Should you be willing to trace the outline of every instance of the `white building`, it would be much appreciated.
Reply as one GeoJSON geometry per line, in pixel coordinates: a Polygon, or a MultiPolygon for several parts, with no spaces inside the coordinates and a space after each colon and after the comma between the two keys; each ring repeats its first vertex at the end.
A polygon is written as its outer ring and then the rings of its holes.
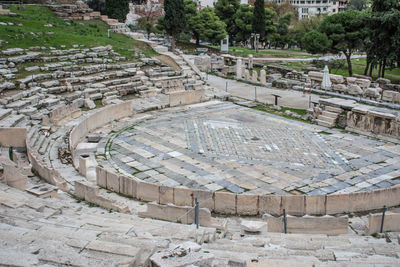
{"type": "MultiPolygon", "coordinates": [[[[214,5],[218,0],[195,0],[200,8],[213,7],[214,5]]],[[[248,0],[240,0],[240,4],[248,4],[248,0]]]]}
{"type": "Polygon", "coordinates": [[[336,1],[331,0],[267,0],[271,2],[282,3],[286,1],[289,1],[294,8],[296,9],[299,20],[300,19],[308,18],[320,14],[332,14],[344,11],[347,5],[347,0],[334,0],[336,1]]]}

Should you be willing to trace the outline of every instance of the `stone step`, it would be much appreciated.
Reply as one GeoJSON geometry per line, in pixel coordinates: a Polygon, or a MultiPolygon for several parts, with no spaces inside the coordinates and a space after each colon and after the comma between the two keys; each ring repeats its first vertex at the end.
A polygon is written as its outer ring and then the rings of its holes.
{"type": "Polygon", "coordinates": [[[319,115],[318,118],[319,120],[324,121],[328,123],[330,123],[335,124],[336,120],[336,118],[334,118],[322,115],[319,115]]]}
{"type": "Polygon", "coordinates": [[[323,112],[322,110],[322,116],[333,118],[337,119],[335,118],[337,118],[339,114],[337,113],[332,112],[324,110],[323,112]]]}
{"type": "Polygon", "coordinates": [[[31,146],[34,147],[41,134],[37,128],[36,129],[33,133],[32,133],[28,139],[31,146]]]}
{"type": "Polygon", "coordinates": [[[335,125],[334,123],[330,123],[319,119],[316,119],[316,121],[318,125],[330,128],[334,127],[335,125]]]}
{"type": "Polygon", "coordinates": [[[30,103],[29,101],[19,100],[14,102],[13,102],[6,105],[6,109],[7,108],[14,110],[19,110],[23,109],[29,105],[30,103]]]}
{"type": "Polygon", "coordinates": [[[0,121],[0,127],[13,127],[15,126],[21,121],[25,118],[25,116],[21,114],[12,114],[8,116],[0,121]]]}
{"type": "Polygon", "coordinates": [[[46,153],[51,142],[51,138],[47,137],[49,138],[45,138],[44,142],[43,142],[38,151],[41,155],[47,154],[46,153]]]}
{"type": "Polygon", "coordinates": [[[343,109],[336,107],[326,105],[325,108],[325,110],[331,112],[339,114],[343,112],[343,109]]]}
{"type": "Polygon", "coordinates": [[[44,134],[42,132],[35,141],[35,144],[34,142],[33,147],[37,150],[38,150],[46,138],[44,134]]]}
{"type": "Polygon", "coordinates": [[[0,109],[0,120],[1,120],[6,117],[8,116],[12,113],[12,109],[0,109]]]}

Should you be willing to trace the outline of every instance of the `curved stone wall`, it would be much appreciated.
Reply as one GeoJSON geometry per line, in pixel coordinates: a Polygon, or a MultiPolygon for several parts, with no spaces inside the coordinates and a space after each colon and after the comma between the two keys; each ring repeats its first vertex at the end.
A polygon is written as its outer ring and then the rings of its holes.
{"type": "MultiPolygon", "coordinates": [[[[199,202],[201,207],[205,207],[216,213],[242,215],[255,215],[267,213],[280,216],[285,208],[287,214],[301,216],[306,214],[313,215],[330,215],[355,212],[365,212],[382,208],[383,206],[392,207],[400,205],[400,185],[377,190],[344,194],[320,195],[262,195],[236,194],[228,192],[215,192],[177,187],[162,186],[115,173],[113,170],[97,166],[96,169],[98,186],[143,201],[154,201],[161,204],[171,203],[178,206],[193,206],[195,197],[199,202]]],[[[99,127],[111,122],[137,113],[132,109],[132,100],[123,103],[105,107],[99,111],[86,117],[70,133],[70,147],[72,155],[77,144],[89,133],[99,127]]]]}

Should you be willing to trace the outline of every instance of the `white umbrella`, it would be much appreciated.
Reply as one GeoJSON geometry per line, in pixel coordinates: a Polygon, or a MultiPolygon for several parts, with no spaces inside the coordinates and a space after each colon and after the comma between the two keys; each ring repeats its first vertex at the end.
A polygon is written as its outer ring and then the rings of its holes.
{"type": "Polygon", "coordinates": [[[332,84],[330,80],[329,74],[329,70],[327,65],[325,65],[323,72],[323,77],[322,81],[321,88],[326,89],[330,89],[332,85],[332,84]]]}

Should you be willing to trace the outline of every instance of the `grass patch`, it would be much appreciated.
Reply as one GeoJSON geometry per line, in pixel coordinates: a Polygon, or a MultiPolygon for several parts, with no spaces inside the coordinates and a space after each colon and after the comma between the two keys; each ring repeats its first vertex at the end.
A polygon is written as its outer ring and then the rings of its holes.
{"type": "MultiPolygon", "coordinates": [[[[309,54],[303,51],[295,50],[297,51],[287,50],[259,50],[258,53],[255,53],[254,49],[243,48],[241,47],[236,47],[230,46],[229,49],[229,54],[233,55],[238,56],[246,57],[251,54],[255,56],[256,57],[272,57],[293,58],[310,58],[317,57],[317,56],[309,54]]],[[[209,48],[217,49],[218,51],[220,50],[220,46],[209,46],[209,48]]]]}
{"type": "Polygon", "coordinates": [[[275,115],[283,117],[288,119],[300,121],[306,123],[311,124],[311,122],[307,120],[299,119],[301,118],[296,118],[289,116],[284,113],[287,110],[289,110],[296,113],[300,115],[304,115],[308,112],[305,110],[301,109],[297,109],[285,107],[281,107],[281,111],[280,111],[273,109],[273,106],[271,105],[260,104],[255,107],[251,108],[253,109],[269,113],[275,115]]]}
{"type": "MultiPolygon", "coordinates": [[[[347,77],[349,76],[347,67],[347,63],[343,60],[335,60],[334,65],[336,66],[330,68],[330,73],[340,75],[347,77]]],[[[293,69],[301,71],[306,71],[310,67],[317,67],[311,62],[290,62],[288,63],[281,63],[281,64],[293,69]]],[[[366,64],[366,58],[361,58],[359,59],[352,59],[352,63],[353,73],[356,74],[363,75],[366,64]]],[[[400,83],[400,68],[395,68],[391,69],[386,69],[385,74],[385,78],[390,79],[394,83],[400,83]]],[[[372,78],[377,79],[378,68],[375,68],[372,73],[372,78]]],[[[321,67],[322,66],[316,66],[321,67]]]]}
{"type": "Polygon", "coordinates": [[[83,47],[94,47],[99,46],[112,45],[115,51],[132,61],[134,48],[147,56],[159,55],[145,43],[132,39],[122,34],[114,33],[110,33],[110,39],[107,32],[109,27],[106,23],[100,20],[83,21],[65,20],[57,17],[48,7],[32,5],[33,6],[25,6],[25,10],[19,10],[14,5],[10,9],[12,12],[20,14],[20,17],[12,17],[4,15],[0,15],[0,21],[15,24],[0,27],[0,39],[7,41],[2,44],[2,49],[13,48],[17,47],[22,48],[28,48],[32,46],[40,46],[60,48],[62,44],[71,49],[73,45],[83,45],[83,47]],[[50,24],[54,27],[45,27],[46,24],[50,24]],[[22,23],[22,27],[17,25],[22,23]]]}

